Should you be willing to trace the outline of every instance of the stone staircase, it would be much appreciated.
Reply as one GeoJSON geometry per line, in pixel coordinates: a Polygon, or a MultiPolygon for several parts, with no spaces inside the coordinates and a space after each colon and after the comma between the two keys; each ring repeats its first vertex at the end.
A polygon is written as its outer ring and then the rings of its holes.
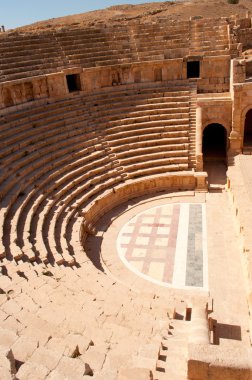
{"type": "MultiPolygon", "coordinates": [[[[188,337],[190,325],[190,321],[186,321],[185,309],[182,308],[182,313],[180,314],[174,313],[174,318],[170,321],[168,330],[163,336],[161,344],[161,348],[159,354],[158,360],[156,366],[156,370],[154,373],[154,380],[187,380],[187,364],[188,342],[188,337]]],[[[181,309],[181,306],[178,307],[181,309]]]]}
{"type": "Polygon", "coordinates": [[[197,88],[195,84],[192,84],[191,94],[190,99],[190,105],[189,118],[190,122],[189,135],[189,161],[188,161],[190,170],[191,169],[196,168],[196,117],[197,97],[197,88]]]}

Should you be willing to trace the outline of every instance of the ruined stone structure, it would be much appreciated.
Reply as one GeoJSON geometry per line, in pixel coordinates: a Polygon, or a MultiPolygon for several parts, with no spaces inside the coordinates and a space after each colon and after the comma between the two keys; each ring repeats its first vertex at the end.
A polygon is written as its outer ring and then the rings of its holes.
{"type": "MultiPolygon", "coordinates": [[[[252,309],[251,224],[252,199],[243,182],[247,171],[251,170],[249,153],[252,146],[251,18],[240,19],[236,17],[209,19],[199,18],[171,23],[161,17],[156,23],[130,22],[126,24],[102,25],[88,28],[70,27],[31,33],[7,32],[0,34],[0,129],[1,133],[0,234],[1,275],[0,280],[0,368],[2,379],[75,379],[92,377],[107,380],[174,379],[178,380],[229,379],[250,379],[252,375],[251,355],[249,341],[249,322],[245,321],[241,340],[233,331],[226,346],[216,344],[216,328],[222,328],[213,311],[211,286],[203,284],[201,289],[178,289],[174,286],[166,287],[140,280],[126,268],[122,268],[114,253],[113,223],[135,204],[137,198],[142,197],[136,211],[148,216],[143,205],[149,198],[151,207],[159,207],[161,197],[167,203],[202,203],[211,183],[208,177],[206,155],[211,162],[211,146],[220,146],[220,154],[228,166],[227,185],[220,190],[229,194],[237,224],[245,283],[244,305],[248,302],[247,318],[252,309]]],[[[215,194],[219,213],[230,206],[215,194]]],[[[213,225],[222,215],[209,211],[213,225]]],[[[241,299],[237,284],[236,303],[241,299]]],[[[175,218],[177,210],[167,210],[175,218]]],[[[212,248],[218,255],[220,245],[212,248]]],[[[182,214],[190,211],[181,207],[182,214]]],[[[228,323],[235,325],[231,317],[228,323]]]]}

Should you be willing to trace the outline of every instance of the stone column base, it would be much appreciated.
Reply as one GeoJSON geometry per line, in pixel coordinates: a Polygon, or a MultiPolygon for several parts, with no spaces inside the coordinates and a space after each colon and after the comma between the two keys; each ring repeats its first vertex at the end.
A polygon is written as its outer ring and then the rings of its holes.
{"type": "Polygon", "coordinates": [[[207,180],[208,176],[207,172],[197,172],[193,175],[195,175],[196,181],[196,190],[199,191],[204,191],[204,192],[208,190],[207,180]]]}

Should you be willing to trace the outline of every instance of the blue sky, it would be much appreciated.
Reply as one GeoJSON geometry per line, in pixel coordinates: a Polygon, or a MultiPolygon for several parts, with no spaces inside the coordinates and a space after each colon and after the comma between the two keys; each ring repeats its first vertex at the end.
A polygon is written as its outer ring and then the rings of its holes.
{"type": "Polygon", "coordinates": [[[0,25],[5,25],[6,29],[14,28],[20,26],[32,23],[37,21],[73,14],[85,12],[93,10],[105,8],[114,5],[126,3],[127,4],[142,4],[148,2],[148,0],[90,0],[18,0],[0,0],[0,25]]]}

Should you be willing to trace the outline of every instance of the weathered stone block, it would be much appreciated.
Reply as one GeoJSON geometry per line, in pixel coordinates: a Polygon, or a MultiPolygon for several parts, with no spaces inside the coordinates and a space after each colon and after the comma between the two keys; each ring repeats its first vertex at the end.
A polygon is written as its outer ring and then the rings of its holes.
{"type": "Polygon", "coordinates": [[[129,369],[122,369],[119,371],[118,378],[117,380],[153,380],[153,375],[151,371],[147,369],[141,368],[133,368],[129,369]]]}

